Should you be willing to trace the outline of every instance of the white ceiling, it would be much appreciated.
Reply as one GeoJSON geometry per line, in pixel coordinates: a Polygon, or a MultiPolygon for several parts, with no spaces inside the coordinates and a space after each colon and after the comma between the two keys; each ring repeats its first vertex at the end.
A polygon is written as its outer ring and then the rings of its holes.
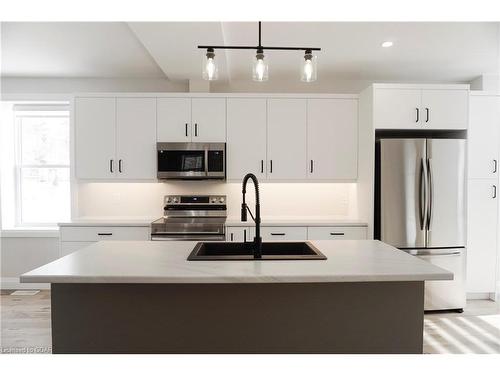
{"type": "MultiPolygon", "coordinates": [[[[257,23],[223,22],[94,23],[2,23],[2,75],[13,77],[167,77],[172,80],[200,79],[203,51],[197,49],[197,44],[210,44],[257,45],[257,23]]],[[[482,73],[499,73],[499,23],[350,23],[264,22],[262,28],[264,45],[299,46],[314,46],[323,48],[318,54],[319,80],[455,81],[460,82],[469,81],[482,73]],[[394,41],[394,47],[382,48],[381,43],[386,40],[394,41]]],[[[251,62],[254,51],[217,50],[221,81],[251,81],[251,62]]],[[[274,80],[298,80],[298,72],[302,56],[300,52],[268,51],[270,75],[274,80]]]]}

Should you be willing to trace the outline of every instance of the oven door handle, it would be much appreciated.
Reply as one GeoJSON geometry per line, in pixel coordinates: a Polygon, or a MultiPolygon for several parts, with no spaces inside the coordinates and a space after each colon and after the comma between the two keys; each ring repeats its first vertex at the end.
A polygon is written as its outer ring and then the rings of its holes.
{"type": "Polygon", "coordinates": [[[198,235],[206,235],[221,234],[225,234],[221,231],[213,231],[193,232],[171,232],[164,231],[160,232],[155,232],[151,234],[154,235],[181,235],[185,236],[198,235]]]}

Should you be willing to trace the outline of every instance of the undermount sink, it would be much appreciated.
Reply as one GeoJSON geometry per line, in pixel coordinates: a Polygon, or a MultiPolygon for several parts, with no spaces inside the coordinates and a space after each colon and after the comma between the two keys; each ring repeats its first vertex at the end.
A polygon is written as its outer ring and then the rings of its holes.
{"type": "Polygon", "coordinates": [[[262,258],[255,259],[253,253],[252,242],[241,243],[233,242],[199,242],[190,254],[187,260],[192,261],[198,260],[202,261],[213,260],[219,261],[232,260],[324,260],[328,258],[309,242],[262,242],[262,258]]]}

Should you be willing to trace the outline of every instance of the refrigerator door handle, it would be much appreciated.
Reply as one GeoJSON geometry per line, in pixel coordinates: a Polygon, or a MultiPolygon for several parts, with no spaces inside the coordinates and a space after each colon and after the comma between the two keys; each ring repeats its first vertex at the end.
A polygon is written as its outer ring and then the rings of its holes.
{"type": "Polygon", "coordinates": [[[421,159],[420,173],[419,190],[419,203],[420,225],[420,229],[422,230],[426,229],[424,227],[427,216],[427,212],[428,206],[427,197],[428,179],[427,166],[422,157],[421,159]]]}
{"type": "Polygon", "coordinates": [[[428,208],[427,213],[428,211],[427,224],[427,230],[431,229],[432,223],[433,199],[434,186],[433,185],[432,160],[433,159],[429,158],[428,157],[427,161],[428,165],[428,183],[429,189],[428,204],[428,208]]]}

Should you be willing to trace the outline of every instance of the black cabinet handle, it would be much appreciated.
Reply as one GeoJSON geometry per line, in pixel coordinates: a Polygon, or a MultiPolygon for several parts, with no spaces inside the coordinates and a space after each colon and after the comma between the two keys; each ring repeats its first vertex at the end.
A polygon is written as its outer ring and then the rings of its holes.
{"type": "Polygon", "coordinates": [[[195,125],[195,136],[198,136],[198,127],[196,122],[195,125]]]}
{"type": "Polygon", "coordinates": [[[273,171],[273,163],[271,159],[270,161],[270,173],[274,172],[273,171]]]}
{"type": "Polygon", "coordinates": [[[273,236],[284,236],[287,234],[283,233],[269,233],[273,236]]]}
{"type": "Polygon", "coordinates": [[[416,121],[414,122],[418,123],[419,121],[419,108],[416,108],[416,121]]]}
{"type": "Polygon", "coordinates": [[[122,173],[122,159],[119,159],[119,173],[122,173]]]}
{"type": "Polygon", "coordinates": [[[243,233],[244,235],[244,242],[247,242],[247,233],[245,232],[247,232],[245,228],[243,233]]]}
{"type": "Polygon", "coordinates": [[[113,159],[110,159],[110,167],[109,165],[110,169],[110,172],[113,173],[113,159]]]}
{"type": "Polygon", "coordinates": [[[497,173],[497,171],[498,163],[496,159],[493,160],[494,166],[493,173],[497,173]]]}
{"type": "Polygon", "coordinates": [[[493,195],[492,197],[494,200],[497,196],[497,189],[496,185],[493,185],[493,195]]]}
{"type": "Polygon", "coordinates": [[[234,240],[234,235],[232,232],[230,235],[230,241],[233,242],[234,240]]]}
{"type": "Polygon", "coordinates": [[[342,236],[346,234],[342,232],[341,232],[331,232],[330,235],[335,236],[342,236]]]}
{"type": "Polygon", "coordinates": [[[113,234],[111,233],[98,233],[99,236],[110,236],[113,234]]]}
{"type": "Polygon", "coordinates": [[[185,123],[185,135],[187,138],[188,134],[188,123],[185,123]]]}
{"type": "Polygon", "coordinates": [[[310,173],[313,173],[314,171],[314,161],[312,160],[310,160],[310,173]]]}
{"type": "Polygon", "coordinates": [[[426,123],[429,122],[429,108],[426,107],[425,109],[426,111],[426,119],[425,121],[426,123]]]}
{"type": "Polygon", "coordinates": [[[261,160],[261,173],[264,173],[264,160],[261,160]]]}

